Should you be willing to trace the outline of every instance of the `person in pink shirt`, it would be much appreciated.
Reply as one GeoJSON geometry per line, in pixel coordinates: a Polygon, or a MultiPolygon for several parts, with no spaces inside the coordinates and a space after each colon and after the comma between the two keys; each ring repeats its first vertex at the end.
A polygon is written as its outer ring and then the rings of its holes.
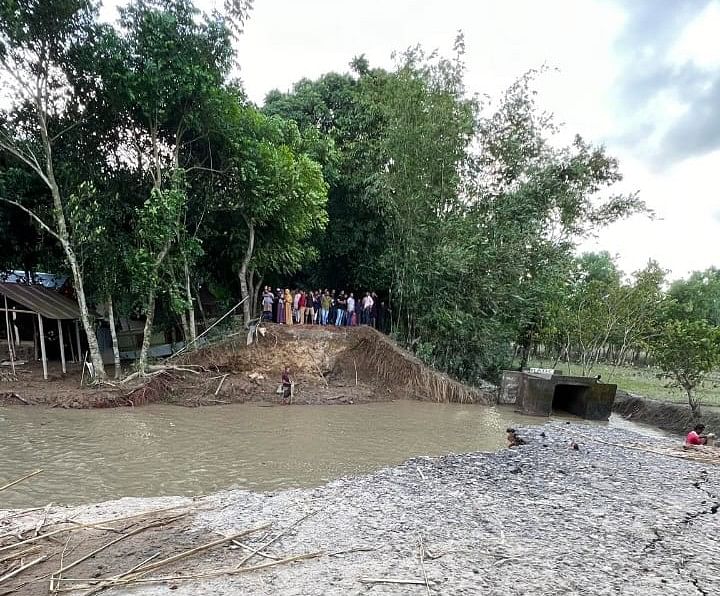
{"type": "Polygon", "coordinates": [[[701,424],[697,424],[693,430],[689,432],[686,438],[686,445],[707,445],[707,437],[703,434],[705,429],[705,425],[701,424]]]}

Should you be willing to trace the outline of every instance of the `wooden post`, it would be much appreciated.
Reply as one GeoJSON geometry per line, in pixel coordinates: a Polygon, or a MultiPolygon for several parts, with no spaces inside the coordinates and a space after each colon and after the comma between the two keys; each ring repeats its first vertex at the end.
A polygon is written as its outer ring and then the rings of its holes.
{"type": "Polygon", "coordinates": [[[48,371],[46,351],[44,331],[44,327],[42,317],[38,312],[37,316],[39,328],[42,361],[43,365],[43,369],[44,379],[47,380],[48,378],[48,371]]]}
{"type": "Polygon", "coordinates": [[[76,358],[74,344],[71,338],[70,338],[68,343],[70,348],[71,361],[74,362],[78,362],[78,359],[76,358]]]}
{"type": "Polygon", "coordinates": [[[80,333],[79,323],[76,319],[75,323],[75,327],[77,347],[78,361],[84,363],[84,359],[82,356],[81,338],[80,333]]]}
{"type": "Polygon", "coordinates": [[[38,338],[37,319],[33,315],[32,319],[33,323],[33,357],[34,361],[37,361],[39,357],[38,352],[38,338]]]}
{"type": "Polygon", "coordinates": [[[8,352],[11,363],[13,377],[15,374],[15,360],[14,356],[10,329],[8,307],[7,296],[4,296],[6,329],[8,348],[8,352]]]}
{"type": "Polygon", "coordinates": [[[63,374],[67,373],[65,356],[64,339],[62,325],[62,319],[57,320],[58,325],[59,341],[60,347],[60,351],[62,370],[63,374]]]}

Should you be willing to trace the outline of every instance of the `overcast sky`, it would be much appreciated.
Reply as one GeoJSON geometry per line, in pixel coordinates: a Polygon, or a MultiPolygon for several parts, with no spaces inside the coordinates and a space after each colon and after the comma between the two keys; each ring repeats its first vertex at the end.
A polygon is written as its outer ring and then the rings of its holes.
{"type": "MultiPolygon", "coordinates": [[[[589,249],[605,249],[619,256],[621,265],[628,273],[645,265],[649,258],[655,258],[677,278],[690,271],[720,264],[720,202],[718,198],[720,160],[720,0],[411,0],[257,0],[238,46],[242,78],[249,96],[259,104],[270,89],[288,90],[299,77],[316,77],[331,70],[346,71],[353,56],[364,53],[374,66],[391,66],[390,53],[420,43],[427,48],[449,52],[458,29],[465,33],[468,91],[496,95],[526,70],[546,64],[558,70],[544,75],[538,85],[541,106],[555,113],[569,139],[576,133],[605,146],[620,159],[625,179],[619,188],[628,191],[637,190],[659,218],[653,222],[639,216],[613,225],[583,247],[589,249]]],[[[205,10],[223,5],[221,0],[195,0],[205,10]]]]}

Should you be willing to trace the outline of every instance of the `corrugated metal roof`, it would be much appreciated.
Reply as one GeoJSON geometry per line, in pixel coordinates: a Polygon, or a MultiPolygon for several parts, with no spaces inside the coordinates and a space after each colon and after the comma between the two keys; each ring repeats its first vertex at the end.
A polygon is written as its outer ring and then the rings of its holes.
{"type": "Polygon", "coordinates": [[[53,290],[48,289],[40,285],[27,285],[11,283],[0,283],[0,293],[10,299],[28,309],[36,312],[49,319],[80,319],[80,314],[77,303],[53,290]]]}

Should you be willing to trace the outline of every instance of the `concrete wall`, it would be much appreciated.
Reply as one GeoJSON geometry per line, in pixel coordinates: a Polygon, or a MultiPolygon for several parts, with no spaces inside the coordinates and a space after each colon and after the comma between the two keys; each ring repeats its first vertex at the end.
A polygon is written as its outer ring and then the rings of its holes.
{"type": "Polygon", "coordinates": [[[522,375],[519,371],[503,371],[503,372],[498,399],[498,404],[515,404],[517,401],[520,382],[522,375]]]}
{"type": "Polygon", "coordinates": [[[520,373],[517,402],[520,412],[527,415],[548,416],[552,414],[555,401],[555,407],[589,420],[607,420],[611,414],[617,386],[612,384],[601,384],[592,379],[584,377],[578,377],[554,376],[550,379],[526,373],[520,373]]]}

